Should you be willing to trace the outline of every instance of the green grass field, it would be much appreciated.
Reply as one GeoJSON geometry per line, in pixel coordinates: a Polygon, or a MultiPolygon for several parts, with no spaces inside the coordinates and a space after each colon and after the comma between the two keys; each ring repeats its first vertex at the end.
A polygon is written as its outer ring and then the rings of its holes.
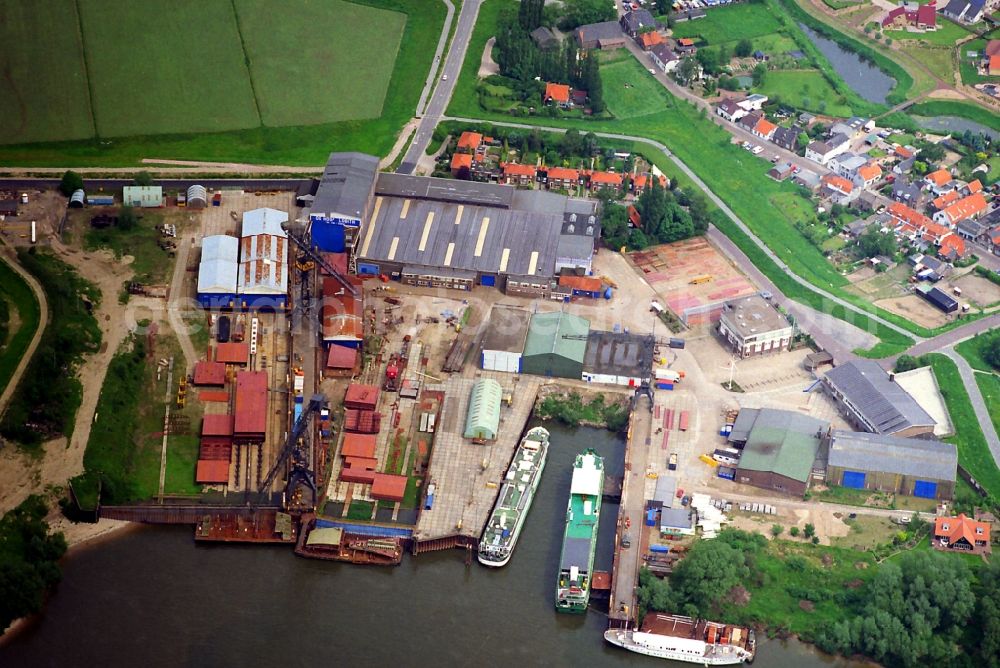
{"type": "Polygon", "coordinates": [[[954,60],[954,49],[935,47],[928,47],[908,42],[901,50],[921,63],[937,76],[947,81],[952,81],[953,73],[956,66],[954,60]]]}
{"type": "Polygon", "coordinates": [[[939,15],[937,19],[938,30],[922,33],[915,33],[904,30],[895,30],[885,31],[885,34],[895,40],[914,40],[923,41],[935,46],[953,46],[957,40],[969,35],[969,31],[963,27],[939,15]]]}
{"type": "Polygon", "coordinates": [[[380,117],[406,22],[406,14],[376,9],[338,0],[330,0],[320,3],[303,0],[288,0],[277,5],[271,0],[236,0],[238,25],[243,38],[262,121],[265,126],[305,125],[380,117]],[[366,35],[374,40],[368,44],[366,35]],[[281,15],[276,21],[276,9],[281,15]]]}
{"type": "Polygon", "coordinates": [[[775,32],[780,28],[780,24],[763,4],[743,3],[714,8],[708,11],[706,18],[676,24],[674,31],[674,37],[699,37],[704,41],[713,45],[746,38],[751,39],[775,32]]]}
{"type": "Polygon", "coordinates": [[[136,210],[136,215],[141,216],[134,229],[126,231],[113,227],[102,229],[86,229],[83,246],[85,250],[109,249],[119,258],[128,254],[134,258],[131,266],[135,273],[134,281],[149,284],[167,283],[172,264],[164,250],[157,245],[162,236],[156,231],[156,227],[162,223],[163,215],[155,211],[136,210]]]}
{"type": "Polygon", "coordinates": [[[0,125],[0,144],[47,141],[58,139],[80,139],[93,136],[94,128],[75,1],[71,0],[50,0],[43,4],[27,0],[8,0],[0,4],[0,89],[0,98],[4,104],[3,121],[0,125]]]}
{"type": "Polygon", "coordinates": [[[986,340],[986,335],[998,331],[994,329],[957,344],[954,349],[963,356],[973,369],[990,373],[994,371],[991,365],[982,357],[981,351],[981,346],[986,340]]]}
{"type": "Polygon", "coordinates": [[[836,116],[852,116],[851,109],[829,83],[822,73],[816,70],[779,70],[768,72],[764,84],[754,90],[772,97],[780,97],[781,101],[800,109],[830,114],[836,116]]]}
{"type": "MultiPolygon", "coordinates": [[[[362,151],[383,156],[390,150],[403,124],[412,117],[431,64],[445,15],[445,5],[421,0],[355,0],[354,4],[406,13],[405,27],[380,116],[376,119],[281,127],[258,126],[242,130],[194,133],[185,128],[180,134],[153,134],[153,129],[144,129],[145,134],[108,140],[56,141],[62,134],[51,132],[44,136],[4,138],[5,127],[0,127],[0,165],[37,166],[135,166],[148,157],[290,165],[322,165],[331,151],[362,151]],[[15,141],[44,141],[48,143],[9,143],[15,141]]],[[[292,60],[303,59],[293,43],[286,48],[292,60]]],[[[51,119],[45,127],[55,126],[57,119],[51,119]]]]}
{"type": "Polygon", "coordinates": [[[1000,82],[1000,77],[980,75],[977,70],[977,63],[981,59],[987,43],[986,39],[976,39],[961,45],[958,50],[958,57],[961,76],[963,84],[972,85],[980,83],[995,82],[1000,82]],[[966,54],[971,51],[975,51],[978,55],[974,58],[969,58],[966,54]]]}
{"type": "Polygon", "coordinates": [[[80,4],[87,66],[98,134],[104,137],[243,129],[257,126],[260,122],[231,3],[225,0],[184,0],[160,6],[124,0],[89,0],[80,4]]]}
{"type": "Polygon", "coordinates": [[[951,359],[938,353],[925,356],[931,365],[956,431],[955,435],[944,440],[955,444],[958,450],[959,463],[967,470],[994,496],[1000,496],[1000,470],[993,459],[963,383],[957,367],[951,359]]]}
{"type": "Polygon", "coordinates": [[[600,66],[604,93],[609,110],[619,119],[632,118],[662,112],[670,103],[670,93],[645,71],[637,68],[634,58],[600,66]]]}
{"type": "Polygon", "coordinates": [[[0,393],[5,389],[39,325],[40,309],[38,302],[27,283],[4,260],[0,258],[0,283],[3,287],[3,296],[7,302],[12,323],[16,315],[18,326],[16,330],[8,333],[6,341],[0,342],[0,358],[0,393]]]}

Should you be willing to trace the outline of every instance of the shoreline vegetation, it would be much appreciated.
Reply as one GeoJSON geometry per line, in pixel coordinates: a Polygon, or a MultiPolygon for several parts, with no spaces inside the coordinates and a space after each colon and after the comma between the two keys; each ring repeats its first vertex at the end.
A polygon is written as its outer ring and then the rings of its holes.
{"type": "Polygon", "coordinates": [[[568,426],[587,426],[607,429],[614,432],[623,432],[627,426],[629,418],[629,402],[627,396],[614,394],[610,398],[603,392],[583,392],[554,386],[549,388],[544,388],[537,401],[534,414],[543,421],[553,420],[568,426]]]}

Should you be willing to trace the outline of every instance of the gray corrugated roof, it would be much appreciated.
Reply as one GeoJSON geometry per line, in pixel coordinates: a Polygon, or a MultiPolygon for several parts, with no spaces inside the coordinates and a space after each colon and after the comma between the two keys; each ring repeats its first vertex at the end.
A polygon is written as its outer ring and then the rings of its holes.
{"type": "Polygon", "coordinates": [[[473,204],[506,208],[510,208],[516,189],[511,186],[460,180],[407,175],[391,173],[379,173],[374,190],[377,195],[436,200],[466,204],[473,204]]]}
{"type": "Polygon", "coordinates": [[[691,511],[683,507],[681,508],[665,508],[661,509],[660,527],[665,527],[681,529],[690,529],[692,526],[691,515],[691,511]]]}
{"type": "Polygon", "coordinates": [[[878,433],[893,433],[917,425],[935,425],[934,420],[904,388],[889,380],[888,374],[877,362],[870,360],[855,360],[834,368],[825,375],[825,379],[841,392],[862,416],[872,424],[878,433]]]}
{"type": "Polygon", "coordinates": [[[739,443],[746,441],[761,409],[747,408],[742,408],[739,412],[733,426],[733,428],[728,438],[728,442],[739,443]]]}
{"type": "Polygon", "coordinates": [[[931,440],[905,438],[861,432],[833,430],[829,453],[829,466],[868,472],[883,472],[927,479],[955,481],[958,461],[956,447],[952,444],[931,440]]]}
{"type": "Polygon", "coordinates": [[[656,342],[652,336],[641,336],[630,334],[601,331],[591,331],[588,337],[586,352],[584,358],[584,370],[590,373],[625,376],[648,379],[652,374],[653,350],[656,342]]]}
{"type": "Polygon", "coordinates": [[[370,191],[378,169],[379,158],[373,156],[356,152],[348,153],[331,153],[311,208],[314,213],[339,213],[361,217],[367,204],[370,191]]]}

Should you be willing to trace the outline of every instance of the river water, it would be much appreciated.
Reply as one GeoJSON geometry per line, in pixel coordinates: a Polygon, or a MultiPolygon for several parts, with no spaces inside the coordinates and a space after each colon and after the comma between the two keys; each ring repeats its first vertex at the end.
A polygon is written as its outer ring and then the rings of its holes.
{"type": "MultiPolygon", "coordinates": [[[[550,425],[552,448],[532,511],[510,564],[500,571],[465,565],[462,551],[449,551],[405,558],[401,566],[385,570],[297,558],[288,547],[195,545],[191,527],[148,527],[78,551],[64,561],[64,579],[38,620],[0,649],[0,666],[314,666],[448,666],[477,664],[483,666],[682,666],[612,648],[602,641],[607,618],[595,609],[584,616],[557,615],[553,610],[554,587],[573,458],[577,452],[592,446],[605,457],[608,475],[621,475],[625,441],[607,431],[583,428],[573,430],[550,425]]],[[[803,644],[762,641],[755,666],[810,668],[851,664],[819,655],[803,644]]],[[[616,504],[603,504],[597,568],[610,569],[616,504]]]]}
{"type": "Polygon", "coordinates": [[[799,24],[800,27],[817,48],[830,62],[833,68],[848,86],[869,102],[884,104],[896,81],[871,63],[861,59],[856,53],[843,48],[832,40],[821,35],[804,24],[799,24]]]}
{"type": "Polygon", "coordinates": [[[963,132],[967,130],[990,137],[994,140],[1000,139],[1000,133],[984,125],[964,118],[953,116],[946,116],[928,117],[911,115],[920,127],[939,133],[963,132]]]}

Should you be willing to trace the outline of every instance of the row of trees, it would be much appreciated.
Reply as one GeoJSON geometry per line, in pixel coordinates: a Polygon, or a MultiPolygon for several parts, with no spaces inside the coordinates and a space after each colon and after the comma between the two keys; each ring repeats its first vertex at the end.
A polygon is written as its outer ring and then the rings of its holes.
{"type": "Polygon", "coordinates": [[[517,81],[530,90],[537,90],[535,83],[536,78],[549,82],[570,84],[573,88],[586,90],[590,99],[590,105],[594,114],[604,112],[603,88],[597,59],[578,49],[572,39],[563,40],[562,48],[543,50],[530,38],[530,31],[537,27],[543,19],[543,13],[535,0],[522,0],[517,12],[510,8],[503,12],[499,18],[496,39],[497,54],[496,61],[502,75],[517,81]]]}
{"type": "Polygon", "coordinates": [[[681,189],[676,189],[674,181],[670,181],[671,189],[661,188],[654,178],[652,187],[648,189],[636,200],[635,205],[641,220],[641,229],[628,227],[627,208],[605,200],[602,217],[602,235],[607,246],[613,248],[627,247],[634,250],[642,249],[652,244],[672,242],[703,234],[707,231],[710,218],[707,202],[700,194],[689,195],[681,189]]]}
{"type": "Polygon", "coordinates": [[[30,496],[15,509],[5,514],[0,521],[0,629],[5,629],[16,619],[36,613],[41,609],[46,592],[60,581],[61,574],[58,562],[68,548],[62,533],[49,534],[49,525],[44,521],[48,511],[44,501],[40,496],[30,496]]]}

